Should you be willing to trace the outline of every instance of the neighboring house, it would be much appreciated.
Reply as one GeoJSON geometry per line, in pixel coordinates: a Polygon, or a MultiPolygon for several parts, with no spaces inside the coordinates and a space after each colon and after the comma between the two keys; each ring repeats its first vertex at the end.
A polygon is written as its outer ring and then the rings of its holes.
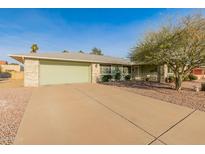
{"type": "Polygon", "coordinates": [[[11,71],[20,72],[22,69],[20,65],[16,64],[8,64],[8,62],[6,61],[1,61],[0,59],[0,70],[3,72],[11,71]]]}
{"type": "Polygon", "coordinates": [[[1,72],[0,77],[1,78],[5,77],[4,78],[19,79],[23,79],[24,75],[22,69],[23,71],[23,67],[18,64],[9,64],[5,61],[0,61],[0,74],[1,72]],[[5,72],[10,72],[8,73],[3,73],[5,72]]]}
{"type": "Polygon", "coordinates": [[[0,59],[0,65],[4,65],[8,64],[7,61],[1,61],[0,59]]]}
{"type": "Polygon", "coordinates": [[[3,72],[8,72],[6,71],[13,72],[11,71],[20,72],[21,70],[21,66],[20,65],[12,64],[3,64],[5,65],[0,65],[2,73],[3,72]]]}
{"type": "Polygon", "coordinates": [[[24,64],[24,86],[32,86],[36,87],[42,85],[64,84],[69,83],[95,83],[101,80],[103,75],[114,75],[117,71],[121,71],[121,80],[124,80],[125,75],[130,75],[132,79],[138,79],[140,80],[149,77],[151,80],[160,81],[164,80],[166,76],[165,66],[160,67],[156,66],[137,64],[131,62],[127,59],[118,58],[107,56],[96,55],[83,53],[78,53],[71,52],[67,53],[39,53],[17,54],[13,54],[9,56],[24,64]]]}
{"type": "Polygon", "coordinates": [[[205,66],[201,66],[201,67],[193,69],[192,74],[196,76],[197,76],[198,79],[204,79],[205,77],[205,66]]]}

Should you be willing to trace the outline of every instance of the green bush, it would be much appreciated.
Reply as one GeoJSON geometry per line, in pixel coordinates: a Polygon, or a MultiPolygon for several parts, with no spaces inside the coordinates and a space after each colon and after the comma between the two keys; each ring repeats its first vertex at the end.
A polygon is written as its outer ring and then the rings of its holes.
{"type": "Polygon", "coordinates": [[[196,76],[192,74],[191,74],[187,77],[189,77],[189,80],[197,80],[198,79],[197,76],[196,76]]]}
{"type": "Polygon", "coordinates": [[[169,83],[171,83],[175,81],[175,80],[174,76],[170,76],[166,78],[165,81],[169,83]]]}
{"type": "Polygon", "coordinates": [[[132,78],[131,77],[130,75],[126,75],[125,78],[126,81],[128,81],[132,78]]]}
{"type": "Polygon", "coordinates": [[[112,76],[110,75],[104,75],[102,78],[102,82],[106,82],[110,81],[111,78],[112,80],[112,76]]]}
{"type": "Polygon", "coordinates": [[[204,91],[205,91],[205,83],[201,83],[201,90],[204,91]]]}
{"type": "Polygon", "coordinates": [[[183,81],[187,81],[190,80],[189,77],[190,76],[185,76],[183,80],[183,81]]]}
{"type": "Polygon", "coordinates": [[[146,77],[145,80],[145,81],[149,81],[150,79],[150,77],[146,77]]]}
{"type": "Polygon", "coordinates": [[[121,73],[119,72],[117,72],[114,77],[115,79],[115,80],[119,81],[121,78],[121,73]]]}

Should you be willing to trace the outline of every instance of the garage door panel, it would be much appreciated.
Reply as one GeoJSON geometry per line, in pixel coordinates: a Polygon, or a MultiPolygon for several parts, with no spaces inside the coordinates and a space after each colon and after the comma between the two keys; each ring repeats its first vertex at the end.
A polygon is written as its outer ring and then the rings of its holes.
{"type": "Polygon", "coordinates": [[[41,61],[40,70],[40,84],[43,85],[59,84],[72,83],[86,83],[91,81],[91,69],[90,64],[85,63],[67,62],[63,62],[41,61]]]}

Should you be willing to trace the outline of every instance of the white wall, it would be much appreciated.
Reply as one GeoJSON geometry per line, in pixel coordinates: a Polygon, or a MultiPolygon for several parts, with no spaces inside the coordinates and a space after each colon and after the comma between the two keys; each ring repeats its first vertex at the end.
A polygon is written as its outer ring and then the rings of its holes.
{"type": "Polygon", "coordinates": [[[13,71],[20,72],[21,70],[21,66],[19,65],[15,65],[9,64],[7,65],[1,65],[1,71],[4,72],[9,71],[13,71]]]}
{"type": "Polygon", "coordinates": [[[24,66],[24,86],[27,87],[35,87],[39,86],[39,60],[27,59],[25,59],[24,66]]]}

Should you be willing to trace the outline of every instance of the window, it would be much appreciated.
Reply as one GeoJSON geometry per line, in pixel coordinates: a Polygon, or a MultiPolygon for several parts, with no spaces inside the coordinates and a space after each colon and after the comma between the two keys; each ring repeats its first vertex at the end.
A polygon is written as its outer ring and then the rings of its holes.
{"type": "Polygon", "coordinates": [[[102,65],[101,64],[100,69],[101,74],[110,74],[111,72],[111,65],[102,65]]]}
{"type": "Polygon", "coordinates": [[[123,73],[127,74],[131,73],[131,67],[127,66],[124,66],[123,69],[123,73]]]}
{"type": "Polygon", "coordinates": [[[113,74],[118,73],[116,72],[120,72],[120,70],[119,66],[115,65],[112,65],[112,69],[111,69],[113,74]]]}

